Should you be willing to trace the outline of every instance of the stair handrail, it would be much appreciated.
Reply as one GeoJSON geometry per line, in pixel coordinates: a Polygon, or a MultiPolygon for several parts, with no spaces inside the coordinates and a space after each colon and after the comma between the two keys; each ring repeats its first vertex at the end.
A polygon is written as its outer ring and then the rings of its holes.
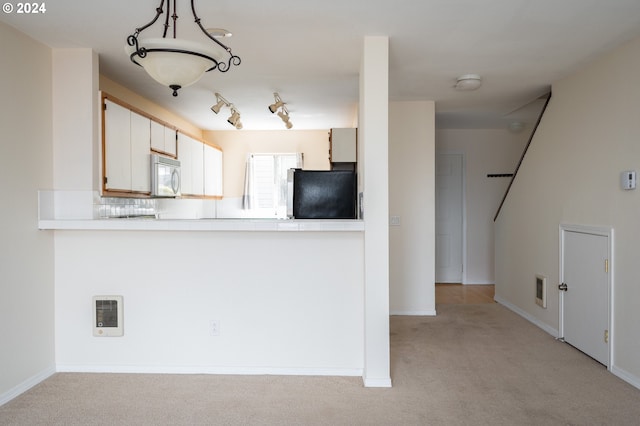
{"type": "Polygon", "coordinates": [[[525,147],[515,170],[499,206],[497,211],[494,217],[494,222],[496,221],[499,215],[505,201],[508,195],[512,185],[517,175],[519,169],[522,163],[532,141],[540,123],[548,105],[553,93],[549,92],[546,100],[541,110],[527,143],[525,147]]]}

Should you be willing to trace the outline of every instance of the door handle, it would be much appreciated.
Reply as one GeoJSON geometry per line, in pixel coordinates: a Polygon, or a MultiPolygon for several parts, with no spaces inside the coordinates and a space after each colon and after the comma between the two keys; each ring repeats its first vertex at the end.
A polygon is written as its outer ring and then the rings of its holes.
{"type": "Polygon", "coordinates": [[[559,290],[564,291],[568,291],[568,287],[566,283],[562,283],[558,286],[559,290]]]}

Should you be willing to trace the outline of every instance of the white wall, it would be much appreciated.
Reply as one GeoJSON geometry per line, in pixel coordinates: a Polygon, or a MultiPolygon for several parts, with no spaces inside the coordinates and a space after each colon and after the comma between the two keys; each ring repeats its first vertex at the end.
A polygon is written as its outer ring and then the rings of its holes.
{"type": "Polygon", "coordinates": [[[56,359],[60,371],[125,371],[138,372],[361,375],[363,368],[363,232],[148,232],[56,231],[56,359]],[[124,297],[124,337],[100,338],[92,336],[92,295],[114,295],[124,297]],[[221,335],[211,337],[210,320],[218,320],[221,335]]]}
{"type": "Polygon", "coordinates": [[[4,165],[0,170],[0,179],[4,183],[0,214],[0,314],[0,405],[54,372],[54,325],[53,238],[51,234],[37,230],[37,189],[51,187],[53,174],[51,161],[52,151],[52,111],[51,50],[0,22],[0,50],[3,56],[0,64],[0,155],[4,165]]]}
{"type": "Polygon", "coordinates": [[[627,170],[640,170],[640,85],[633,84],[640,70],[640,38],[619,48],[575,74],[553,85],[553,96],[496,224],[496,296],[553,330],[558,328],[558,293],[559,259],[558,228],[561,223],[613,227],[615,231],[613,301],[613,348],[612,371],[640,388],[640,311],[637,304],[640,299],[640,260],[638,248],[640,241],[640,190],[624,191],[620,189],[620,172],[627,170]],[[534,304],[533,282],[536,272],[549,276],[548,309],[542,309],[534,304]]]}
{"type": "Polygon", "coordinates": [[[430,101],[423,102],[390,102],[389,116],[389,215],[400,217],[400,226],[389,226],[390,260],[390,314],[419,315],[435,315],[435,206],[435,103],[430,101]]]}
{"type": "Polygon", "coordinates": [[[530,134],[531,128],[519,133],[512,133],[505,129],[438,129],[436,133],[436,154],[456,153],[464,155],[465,175],[465,195],[466,223],[465,234],[466,248],[464,256],[466,261],[463,277],[463,284],[494,284],[494,217],[511,178],[487,178],[487,174],[502,173],[513,173],[520,158],[530,134]]]}

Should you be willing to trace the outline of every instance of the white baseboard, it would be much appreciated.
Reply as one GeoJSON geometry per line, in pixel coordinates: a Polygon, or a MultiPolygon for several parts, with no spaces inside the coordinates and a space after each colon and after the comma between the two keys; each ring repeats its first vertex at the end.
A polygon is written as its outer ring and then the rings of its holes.
{"type": "Polygon", "coordinates": [[[616,366],[612,366],[609,371],[616,376],[637,388],[640,389],[640,378],[616,366]]]}
{"type": "Polygon", "coordinates": [[[495,285],[495,284],[492,280],[491,282],[487,281],[488,282],[482,281],[476,281],[474,282],[464,282],[461,284],[466,285],[495,285]]]}
{"type": "Polygon", "coordinates": [[[392,311],[391,310],[390,315],[395,316],[436,316],[436,310],[418,310],[416,311],[408,310],[407,311],[403,310],[401,311],[392,311]]]}
{"type": "Polygon", "coordinates": [[[227,375],[288,375],[311,376],[350,376],[355,377],[363,375],[363,369],[359,368],[290,368],[264,367],[188,366],[144,365],[81,365],[57,364],[57,372],[88,373],[129,373],[152,374],[204,374],[227,375]]]}
{"type": "Polygon", "coordinates": [[[496,302],[504,306],[527,320],[545,331],[551,335],[555,338],[559,338],[559,331],[545,323],[542,322],[527,312],[514,305],[498,296],[495,296],[494,299],[496,302]]]}
{"type": "Polygon", "coordinates": [[[365,387],[389,388],[393,387],[392,386],[391,378],[371,378],[363,377],[363,382],[365,387]]]}
{"type": "Polygon", "coordinates": [[[0,395],[0,406],[1,406],[23,393],[45,380],[51,376],[56,373],[56,368],[52,366],[31,377],[16,386],[4,393],[0,395]]]}

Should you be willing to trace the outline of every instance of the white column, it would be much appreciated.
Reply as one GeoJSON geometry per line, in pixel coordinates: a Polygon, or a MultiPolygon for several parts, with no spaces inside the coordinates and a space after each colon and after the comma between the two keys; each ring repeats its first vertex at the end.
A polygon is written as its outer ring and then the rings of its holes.
{"type": "Polygon", "coordinates": [[[90,49],[52,49],[53,127],[54,189],[72,191],[87,191],[96,190],[98,186],[98,131],[98,81],[99,77],[98,64],[98,55],[90,49]]]}
{"type": "Polygon", "coordinates": [[[364,215],[365,225],[365,262],[364,377],[364,385],[368,387],[390,387],[389,310],[389,250],[388,209],[388,37],[365,37],[360,77],[359,141],[362,152],[362,166],[364,215]]]}

